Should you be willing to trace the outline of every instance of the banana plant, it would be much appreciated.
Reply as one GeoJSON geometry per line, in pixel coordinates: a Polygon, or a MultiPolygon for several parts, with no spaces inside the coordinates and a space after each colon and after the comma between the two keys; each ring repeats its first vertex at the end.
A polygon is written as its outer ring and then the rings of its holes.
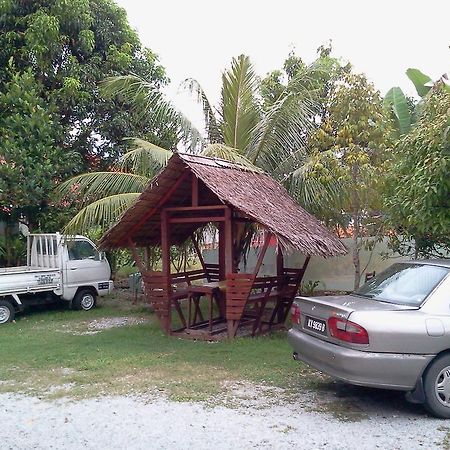
{"type": "Polygon", "coordinates": [[[400,87],[393,87],[387,92],[384,98],[384,107],[391,112],[399,135],[400,136],[408,134],[418,114],[423,99],[427,96],[434,86],[441,84],[450,92],[450,86],[448,83],[448,75],[444,74],[440,79],[434,82],[430,77],[419,70],[415,68],[408,68],[406,74],[414,85],[417,93],[421,100],[412,109],[407,98],[400,87]]]}

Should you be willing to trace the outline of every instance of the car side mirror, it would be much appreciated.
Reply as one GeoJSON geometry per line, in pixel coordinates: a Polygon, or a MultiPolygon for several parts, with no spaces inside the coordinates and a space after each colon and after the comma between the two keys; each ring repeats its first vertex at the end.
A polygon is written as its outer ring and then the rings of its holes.
{"type": "Polygon", "coordinates": [[[106,259],[105,252],[101,251],[99,253],[99,261],[104,261],[106,259]]]}

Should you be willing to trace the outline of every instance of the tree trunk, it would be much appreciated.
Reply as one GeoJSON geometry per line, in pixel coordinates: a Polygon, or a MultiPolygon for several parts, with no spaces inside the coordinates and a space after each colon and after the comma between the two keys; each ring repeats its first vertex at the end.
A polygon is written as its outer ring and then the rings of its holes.
{"type": "Polygon", "coordinates": [[[353,236],[352,234],[353,242],[353,250],[352,254],[354,269],[355,269],[354,278],[354,290],[358,289],[360,284],[360,270],[359,247],[358,243],[359,231],[359,220],[358,213],[353,214],[353,236]]]}
{"type": "Polygon", "coordinates": [[[353,236],[352,234],[353,242],[353,251],[352,255],[355,272],[354,285],[354,290],[358,289],[360,284],[360,270],[359,247],[358,240],[360,232],[360,215],[359,198],[358,193],[356,188],[358,181],[358,177],[359,169],[356,163],[352,167],[352,177],[354,189],[352,194],[353,212],[353,236]]]}

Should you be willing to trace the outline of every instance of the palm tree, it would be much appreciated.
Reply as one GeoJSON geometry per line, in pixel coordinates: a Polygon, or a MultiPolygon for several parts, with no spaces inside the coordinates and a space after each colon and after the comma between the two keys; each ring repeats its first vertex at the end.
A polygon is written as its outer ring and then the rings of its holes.
{"type": "MultiPolygon", "coordinates": [[[[179,141],[186,151],[198,153],[207,156],[218,157],[263,170],[284,184],[303,206],[310,209],[315,203],[328,204],[337,191],[335,185],[324,185],[310,177],[312,166],[316,163],[317,155],[311,157],[307,150],[307,137],[315,125],[314,118],[317,113],[315,76],[323,69],[316,64],[306,67],[291,80],[275,102],[267,110],[263,109],[258,95],[259,81],[248,57],[242,55],[233,59],[230,68],[223,73],[221,95],[218,107],[213,107],[199,83],[192,79],[185,80],[184,86],[194,94],[203,107],[206,137],[202,138],[192,124],[144,80],[134,75],[109,78],[102,83],[103,94],[122,96],[142,114],[142,120],[165,121],[169,120],[177,124],[179,141]]],[[[136,137],[132,142],[135,147],[120,159],[110,172],[87,173],[72,178],[58,187],[61,197],[74,190],[81,199],[81,210],[67,225],[65,232],[84,232],[94,226],[100,226],[104,229],[113,223],[127,207],[131,205],[155,174],[162,169],[176,148],[166,150],[136,137]]]]}

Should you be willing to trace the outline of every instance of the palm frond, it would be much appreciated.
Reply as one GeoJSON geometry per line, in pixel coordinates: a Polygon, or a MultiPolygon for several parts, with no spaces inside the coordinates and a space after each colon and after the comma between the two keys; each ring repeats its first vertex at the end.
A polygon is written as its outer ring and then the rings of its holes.
{"type": "Polygon", "coordinates": [[[110,77],[102,81],[100,85],[101,94],[108,98],[113,97],[118,97],[129,103],[138,116],[156,126],[161,126],[165,124],[172,126],[176,126],[179,138],[188,149],[192,151],[202,143],[202,137],[200,133],[193,125],[164,95],[156,86],[142,78],[134,74],[110,77]]]}
{"type": "Polygon", "coordinates": [[[242,166],[246,168],[251,169],[255,171],[262,172],[262,170],[241,154],[239,150],[222,144],[210,144],[202,150],[201,155],[204,156],[223,159],[242,166]]]}
{"type": "Polygon", "coordinates": [[[165,149],[145,140],[137,138],[127,138],[133,143],[133,148],[122,156],[119,160],[118,165],[122,170],[136,174],[144,177],[151,178],[163,168],[166,166],[173,153],[172,151],[165,149]]]}
{"type": "Polygon", "coordinates": [[[75,176],[57,186],[55,190],[57,197],[60,199],[68,195],[76,194],[81,200],[81,204],[84,205],[103,197],[132,192],[142,192],[149,183],[150,178],[136,174],[121,172],[94,172],[75,176]]]}
{"type": "Polygon", "coordinates": [[[299,69],[295,76],[291,79],[286,87],[279,97],[267,111],[254,130],[251,142],[247,150],[246,155],[251,161],[271,173],[277,170],[279,163],[297,151],[305,147],[310,133],[315,127],[314,120],[319,111],[319,104],[316,100],[321,93],[319,89],[322,85],[319,80],[329,77],[330,67],[325,63],[316,61],[310,65],[299,69]]]}
{"type": "Polygon", "coordinates": [[[248,57],[241,54],[237,59],[233,58],[231,68],[223,73],[222,78],[221,107],[220,106],[221,122],[221,127],[224,143],[230,147],[238,149],[243,153],[251,141],[252,132],[259,120],[260,116],[260,109],[256,100],[257,82],[258,80],[248,57]]]}
{"type": "Polygon", "coordinates": [[[197,102],[201,104],[202,106],[207,134],[209,143],[222,143],[223,139],[214,111],[203,89],[197,80],[190,78],[185,80],[181,85],[186,89],[192,94],[196,96],[197,102]]]}
{"type": "Polygon", "coordinates": [[[252,140],[247,150],[246,155],[252,162],[270,172],[276,168],[280,160],[282,160],[290,154],[306,146],[308,136],[314,127],[312,120],[314,103],[310,98],[306,97],[302,94],[288,92],[279,99],[273,105],[256,126],[252,135],[252,140]]]}
{"type": "Polygon", "coordinates": [[[108,229],[112,224],[116,222],[122,213],[136,201],[140,194],[138,191],[135,193],[128,193],[118,194],[102,198],[82,208],[70,221],[63,230],[63,233],[68,235],[83,234],[94,228],[99,227],[103,230],[108,229]]]}
{"type": "Polygon", "coordinates": [[[278,174],[280,178],[285,173],[283,183],[291,195],[298,203],[311,212],[318,212],[318,205],[323,205],[324,209],[335,210],[339,210],[339,206],[343,201],[342,194],[346,192],[343,188],[343,183],[336,172],[336,157],[333,150],[308,154],[302,149],[294,153],[280,165],[278,174]],[[318,172],[316,169],[319,164],[323,170],[318,172]]]}

